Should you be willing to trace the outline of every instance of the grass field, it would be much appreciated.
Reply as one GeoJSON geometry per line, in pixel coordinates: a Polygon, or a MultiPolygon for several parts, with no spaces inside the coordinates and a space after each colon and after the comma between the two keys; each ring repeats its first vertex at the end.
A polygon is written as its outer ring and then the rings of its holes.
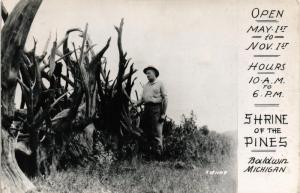
{"type": "MultiPolygon", "coordinates": [[[[37,187],[38,191],[45,193],[236,193],[236,131],[232,131],[220,134],[203,127],[199,128],[195,125],[193,113],[190,118],[185,118],[181,125],[174,128],[173,124],[169,125],[172,129],[170,133],[164,135],[165,146],[164,157],[169,161],[146,161],[143,159],[132,161],[123,161],[113,162],[111,155],[104,152],[98,154],[96,163],[85,163],[86,167],[67,167],[67,170],[53,173],[46,177],[39,177],[32,180],[37,187]]],[[[83,160],[84,156],[77,156],[76,159],[83,160]]],[[[78,144],[80,140],[74,143],[78,144]]]]}
{"type": "Polygon", "coordinates": [[[39,191],[46,193],[117,193],[202,193],[235,193],[236,183],[235,170],[233,165],[228,162],[221,165],[209,166],[202,167],[191,164],[185,164],[182,162],[154,162],[141,162],[134,164],[129,164],[125,162],[115,164],[98,166],[95,165],[84,168],[74,168],[52,174],[44,178],[37,178],[33,179],[34,184],[36,185],[39,191]],[[227,174],[212,174],[214,171],[227,171],[227,174]]]}

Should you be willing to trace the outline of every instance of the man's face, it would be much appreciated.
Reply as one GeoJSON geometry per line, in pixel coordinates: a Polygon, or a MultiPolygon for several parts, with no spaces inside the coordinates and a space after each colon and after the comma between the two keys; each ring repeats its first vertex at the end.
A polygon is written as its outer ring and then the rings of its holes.
{"type": "Polygon", "coordinates": [[[151,82],[155,80],[156,78],[155,71],[151,69],[148,69],[146,72],[147,79],[151,82]]]}

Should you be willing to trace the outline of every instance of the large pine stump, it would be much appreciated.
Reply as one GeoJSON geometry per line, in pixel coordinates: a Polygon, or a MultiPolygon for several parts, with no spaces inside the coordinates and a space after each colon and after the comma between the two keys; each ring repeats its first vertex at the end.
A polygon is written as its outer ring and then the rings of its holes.
{"type": "Polygon", "coordinates": [[[21,193],[30,191],[34,189],[34,185],[29,180],[20,169],[15,158],[15,140],[13,136],[9,134],[11,124],[15,111],[15,107],[14,100],[20,61],[20,55],[23,51],[28,34],[35,15],[42,1],[43,0],[20,0],[12,11],[5,20],[1,33],[1,107],[1,174],[0,178],[1,182],[1,193],[21,193]]]}
{"type": "Polygon", "coordinates": [[[15,148],[16,142],[15,138],[11,137],[6,130],[2,128],[2,134],[1,132],[2,142],[1,167],[1,191],[4,193],[18,193],[27,192],[35,189],[35,187],[31,182],[25,175],[21,170],[18,165],[15,156],[15,148]]]}

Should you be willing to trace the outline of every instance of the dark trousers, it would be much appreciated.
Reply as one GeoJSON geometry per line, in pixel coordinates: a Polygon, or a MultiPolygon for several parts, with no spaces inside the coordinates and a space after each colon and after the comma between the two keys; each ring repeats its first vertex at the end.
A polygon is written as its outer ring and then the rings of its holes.
{"type": "Polygon", "coordinates": [[[163,127],[163,121],[160,120],[161,115],[162,111],[162,104],[160,103],[146,103],[145,106],[144,111],[141,117],[141,128],[143,131],[145,136],[144,136],[146,140],[146,144],[145,144],[151,152],[161,155],[163,147],[163,137],[162,133],[163,127]]]}

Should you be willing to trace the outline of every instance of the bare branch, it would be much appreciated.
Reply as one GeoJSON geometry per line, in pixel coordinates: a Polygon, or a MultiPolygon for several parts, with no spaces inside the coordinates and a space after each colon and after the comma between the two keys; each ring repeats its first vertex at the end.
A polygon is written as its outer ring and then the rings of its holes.
{"type": "Polygon", "coordinates": [[[105,52],[108,48],[110,44],[111,38],[111,36],[107,41],[106,45],[105,46],[92,60],[90,65],[95,65],[93,64],[97,62],[100,61],[103,56],[105,52]]]}
{"type": "Polygon", "coordinates": [[[49,70],[49,74],[51,77],[53,73],[55,68],[56,62],[55,63],[55,58],[57,47],[57,36],[55,40],[53,43],[53,44],[49,60],[50,69],[49,70]]]}
{"type": "Polygon", "coordinates": [[[124,19],[122,17],[119,27],[114,26],[116,27],[115,28],[118,34],[118,47],[120,58],[120,60],[123,60],[124,54],[123,55],[122,40],[122,32],[124,23],[124,19]]]}
{"type": "Polygon", "coordinates": [[[66,33],[65,37],[57,44],[57,48],[58,48],[65,43],[65,42],[68,38],[70,33],[75,32],[81,32],[83,31],[79,28],[71,28],[73,29],[69,29],[66,33]]]}
{"type": "Polygon", "coordinates": [[[2,18],[4,22],[7,20],[9,14],[3,3],[3,1],[1,1],[1,12],[2,18]]]}
{"type": "Polygon", "coordinates": [[[68,91],[66,92],[59,97],[50,105],[50,109],[54,108],[54,107],[62,98],[68,94],[68,91]]]}
{"type": "Polygon", "coordinates": [[[23,90],[26,91],[28,94],[30,91],[30,90],[18,77],[17,80],[19,84],[20,84],[21,88],[25,89],[23,90]]]}

